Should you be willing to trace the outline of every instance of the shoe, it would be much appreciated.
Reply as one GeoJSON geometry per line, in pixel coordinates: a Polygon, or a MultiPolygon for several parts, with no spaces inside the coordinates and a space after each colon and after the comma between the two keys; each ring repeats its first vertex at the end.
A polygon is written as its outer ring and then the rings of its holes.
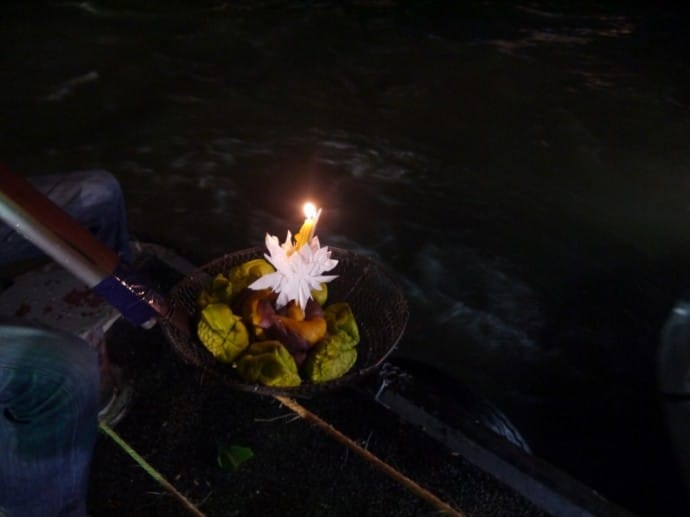
{"type": "Polygon", "coordinates": [[[101,326],[94,327],[82,336],[97,352],[100,375],[100,386],[99,390],[100,406],[98,414],[99,421],[113,427],[125,416],[133,395],[133,382],[126,377],[121,367],[111,361],[108,351],[106,337],[106,332],[119,318],[119,314],[115,314],[101,326]]]}
{"type": "Polygon", "coordinates": [[[110,396],[101,407],[98,414],[99,423],[102,423],[112,427],[116,426],[126,414],[129,408],[134,390],[130,382],[126,384],[116,388],[111,392],[110,396]]]}
{"type": "Polygon", "coordinates": [[[101,382],[100,387],[100,409],[98,415],[99,421],[114,427],[125,415],[132,399],[133,391],[133,385],[131,381],[125,378],[122,369],[111,361],[108,355],[105,336],[103,334],[96,345],[98,356],[101,382]]]}

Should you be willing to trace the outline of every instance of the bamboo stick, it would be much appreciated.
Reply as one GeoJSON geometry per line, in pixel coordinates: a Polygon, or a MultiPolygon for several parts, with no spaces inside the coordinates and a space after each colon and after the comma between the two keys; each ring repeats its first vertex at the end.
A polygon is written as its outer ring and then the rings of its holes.
{"type": "Polygon", "coordinates": [[[409,490],[445,514],[457,517],[464,517],[463,513],[456,509],[422,486],[385,462],[347,436],[294,400],[283,396],[275,396],[276,399],[299,416],[320,428],[333,438],[344,445],[409,490]]]}

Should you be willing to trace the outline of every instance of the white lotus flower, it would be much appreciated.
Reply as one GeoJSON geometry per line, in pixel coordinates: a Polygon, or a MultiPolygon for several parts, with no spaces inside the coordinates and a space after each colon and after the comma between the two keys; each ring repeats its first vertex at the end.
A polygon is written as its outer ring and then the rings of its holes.
{"type": "Polygon", "coordinates": [[[311,291],[320,289],[322,283],[326,283],[335,279],[338,275],[322,275],[337,266],[338,261],[330,258],[331,253],[326,246],[321,249],[318,237],[313,237],[309,242],[297,249],[293,245],[291,234],[288,230],[285,242],[281,245],[277,237],[266,234],[265,243],[269,253],[263,256],[276,268],[275,272],[264,275],[248,286],[252,289],[257,290],[269,288],[279,295],[276,302],[277,309],[283,307],[290,301],[295,300],[303,310],[311,296],[311,291]]]}

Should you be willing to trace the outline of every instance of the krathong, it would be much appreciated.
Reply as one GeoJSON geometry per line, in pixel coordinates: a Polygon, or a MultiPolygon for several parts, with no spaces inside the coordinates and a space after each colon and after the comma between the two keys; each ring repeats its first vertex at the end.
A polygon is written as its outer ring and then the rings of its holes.
{"type": "Polygon", "coordinates": [[[294,239],[289,229],[283,243],[275,236],[266,233],[264,257],[247,260],[217,274],[197,295],[199,314],[196,336],[217,361],[232,364],[238,376],[247,382],[286,388],[299,386],[303,379],[317,384],[340,378],[353,367],[358,357],[357,348],[360,338],[356,320],[348,302],[328,300],[327,284],[338,276],[326,274],[338,265],[338,260],[332,259],[328,247],[322,247],[314,232],[321,211],[308,204],[304,206],[306,219],[294,239]]]}

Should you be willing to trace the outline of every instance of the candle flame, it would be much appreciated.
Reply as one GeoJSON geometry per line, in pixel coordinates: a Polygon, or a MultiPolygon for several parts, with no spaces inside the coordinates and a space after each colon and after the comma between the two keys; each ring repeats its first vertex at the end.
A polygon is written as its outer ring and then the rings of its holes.
{"type": "Polygon", "coordinates": [[[316,206],[311,202],[306,202],[303,206],[303,210],[305,215],[308,219],[312,219],[316,217],[317,211],[316,206]]]}

